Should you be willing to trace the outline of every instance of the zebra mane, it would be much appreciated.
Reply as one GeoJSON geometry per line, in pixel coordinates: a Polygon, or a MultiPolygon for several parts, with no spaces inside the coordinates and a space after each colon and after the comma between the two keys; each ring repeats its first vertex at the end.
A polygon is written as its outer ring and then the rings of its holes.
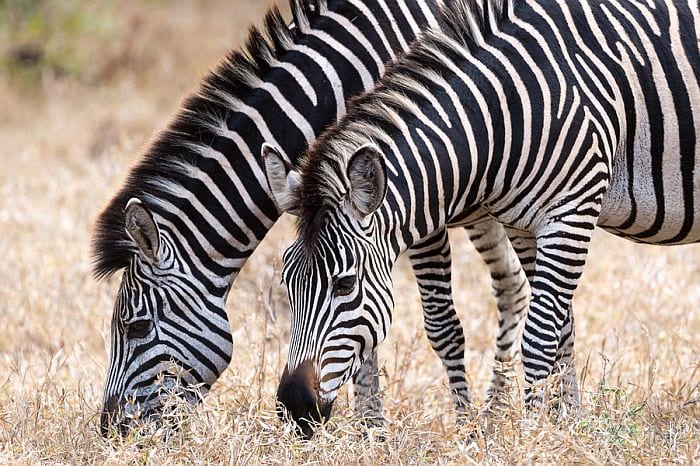
{"type": "Polygon", "coordinates": [[[423,83],[426,77],[435,77],[439,79],[447,72],[445,61],[468,57],[484,45],[486,40],[513,16],[512,9],[516,0],[453,0],[442,5],[437,27],[424,31],[406,55],[387,67],[387,71],[374,90],[352,99],[348,107],[348,113],[335,125],[326,130],[310,147],[301,159],[302,182],[297,195],[299,215],[297,221],[297,228],[300,240],[307,255],[312,253],[329,209],[340,204],[349,189],[349,181],[346,174],[347,163],[356,150],[369,142],[392,144],[390,133],[404,125],[402,114],[416,110],[417,105],[410,95],[427,97],[431,92],[423,83]]]}
{"type": "MultiPolygon", "coordinates": [[[[455,0],[451,5],[441,8],[441,30],[427,30],[427,35],[437,34],[438,36],[442,35],[442,42],[448,37],[456,41],[464,47],[466,46],[472,52],[483,45],[486,39],[497,32],[500,25],[504,23],[512,14],[513,3],[518,0],[455,0]]],[[[440,41],[440,36],[434,39],[440,41]]]]}
{"type": "Polygon", "coordinates": [[[187,97],[168,125],[150,142],[141,158],[130,171],[120,190],[109,202],[94,223],[91,247],[94,275],[98,280],[107,277],[127,266],[137,249],[135,245],[126,232],[124,221],[124,210],[130,198],[138,196],[151,211],[158,212],[158,199],[172,192],[173,186],[182,185],[187,178],[188,167],[196,164],[203,141],[211,138],[214,130],[225,123],[228,115],[235,111],[235,107],[261,84],[279,56],[291,48],[294,42],[309,31],[312,21],[327,9],[327,0],[290,0],[294,24],[294,28],[289,28],[276,5],[267,11],[261,28],[251,27],[246,41],[240,50],[232,50],[201,82],[198,90],[187,97]]]}

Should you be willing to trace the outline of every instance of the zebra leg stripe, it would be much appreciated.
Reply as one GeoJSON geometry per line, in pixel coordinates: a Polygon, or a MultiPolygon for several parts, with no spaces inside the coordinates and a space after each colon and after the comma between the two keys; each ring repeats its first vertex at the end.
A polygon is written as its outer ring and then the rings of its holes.
{"type": "Polygon", "coordinates": [[[377,353],[375,349],[370,358],[366,359],[353,377],[353,387],[355,407],[355,411],[360,417],[365,425],[369,427],[379,427],[384,423],[382,395],[380,391],[379,380],[379,370],[377,353]]]}
{"type": "Polygon", "coordinates": [[[488,268],[492,281],[492,290],[497,303],[498,313],[498,332],[491,378],[486,394],[486,409],[510,404],[507,398],[508,381],[513,378],[515,365],[520,351],[519,343],[525,316],[528,308],[529,289],[526,276],[502,225],[490,219],[466,228],[472,242],[488,268]]]}
{"type": "Polygon", "coordinates": [[[463,329],[452,300],[450,245],[446,229],[440,229],[431,236],[414,245],[408,252],[417,281],[421,296],[426,334],[433,349],[439,356],[446,370],[451,391],[456,408],[459,422],[467,419],[472,401],[470,390],[466,377],[466,371],[464,363],[464,353],[465,339],[463,329]]]}
{"type": "Polygon", "coordinates": [[[576,370],[574,358],[575,326],[573,307],[570,304],[562,331],[555,361],[555,365],[553,373],[560,375],[559,388],[559,408],[562,412],[569,408],[577,406],[580,401],[576,370]]]}
{"type": "MultiPolygon", "coordinates": [[[[464,363],[464,333],[452,300],[450,247],[447,232],[443,230],[410,249],[409,254],[419,286],[423,305],[426,333],[433,348],[441,359],[446,369],[455,405],[461,421],[468,414],[471,398],[464,363]]],[[[488,407],[506,405],[506,392],[509,379],[513,377],[513,368],[519,354],[519,342],[528,303],[529,291],[525,274],[502,226],[490,219],[466,228],[474,245],[490,272],[493,293],[497,302],[499,327],[491,379],[486,395],[488,407]]],[[[379,386],[377,356],[375,351],[372,358],[365,361],[353,379],[356,411],[369,426],[382,425],[382,402],[379,386]]]]}
{"type": "MultiPolygon", "coordinates": [[[[558,408],[565,409],[575,407],[579,402],[579,391],[574,356],[574,348],[575,330],[572,304],[570,303],[563,326],[555,358],[554,371],[560,378],[558,408]]],[[[506,228],[506,232],[531,286],[534,277],[537,248],[535,237],[529,233],[514,229],[506,228]]]]}
{"type": "Polygon", "coordinates": [[[543,384],[552,372],[558,360],[570,367],[564,370],[566,382],[575,377],[573,366],[573,322],[571,308],[571,300],[583,270],[594,225],[581,216],[573,214],[569,217],[548,225],[537,235],[537,252],[535,266],[535,275],[532,281],[532,299],[523,335],[522,348],[526,387],[526,403],[530,406],[544,402],[543,384]]]}

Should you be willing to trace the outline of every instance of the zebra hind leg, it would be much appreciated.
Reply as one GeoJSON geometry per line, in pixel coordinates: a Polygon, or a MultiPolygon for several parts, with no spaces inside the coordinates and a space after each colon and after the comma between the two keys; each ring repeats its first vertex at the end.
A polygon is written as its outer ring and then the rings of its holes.
{"type": "Polygon", "coordinates": [[[566,415],[567,411],[579,405],[580,401],[576,369],[574,361],[574,350],[575,330],[573,310],[572,305],[570,305],[565,319],[555,360],[555,364],[553,373],[559,376],[559,399],[555,406],[556,410],[562,415],[566,415]]]}
{"type": "Polygon", "coordinates": [[[426,334],[433,349],[439,356],[446,370],[450,388],[457,413],[458,423],[464,423],[472,418],[471,408],[472,400],[464,363],[464,351],[465,339],[463,329],[453,303],[451,284],[451,260],[449,240],[445,229],[441,229],[413,246],[408,252],[421,296],[426,334]]]}
{"type": "MultiPolygon", "coordinates": [[[[563,324],[562,331],[555,358],[555,363],[552,372],[558,379],[559,395],[553,406],[556,411],[562,412],[579,404],[578,387],[574,357],[574,344],[575,330],[571,303],[567,312],[567,316],[563,324]]],[[[537,249],[535,237],[526,232],[505,228],[530,284],[534,278],[537,249]]]]}
{"type": "Polygon", "coordinates": [[[522,352],[526,386],[526,406],[541,405],[548,401],[544,397],[547,392],[546,380],[551,374],[559,375],[559,398],[552,407],[561,408],[561,403],[574,404],[578,402],[578,389],[573,358],[574,328],[573,312],[571,302],[585,263],[590,239],[594,226],[582,221],[580,216],[573,216],[569,223],[565,217],[554,223],[550,223],[537,236],[536,256],[537,260],[532,280],[532,297],[523,333],[522,352]]]}
{"type": "Polygon", "coordinates": [[[520,351],[520,341],[524,319],[527,313],[529,297],[529,287],[526,275],[502,225],[490,219],[465,228],[469,237],[488,269],[492,280],[492,290],[498,307],[498,332],[490,383],[486,393],[486,402],[481,415],[486,416],[495,410],[513,407],[513,401],[508,389],[512,386],[510,382],[514,379],[520,351]]]}

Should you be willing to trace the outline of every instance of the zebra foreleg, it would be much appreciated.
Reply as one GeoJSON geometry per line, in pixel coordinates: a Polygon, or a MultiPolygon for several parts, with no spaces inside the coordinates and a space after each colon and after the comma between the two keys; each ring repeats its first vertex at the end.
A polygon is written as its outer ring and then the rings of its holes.
{"type": "Polygon", "coordinates": [[[499,328],[496,343],[493,367],[490,383],[486,393],[486,404],[482,414],[487,414],[493,408],[505,407],[511,405],[507,390],[510,381],[514,376],[516,363],[520,350],[519,344],[522,331],[522,325],[527,312],[529,296],[529,287],[526,275],[502,225],[488,218],[487,220],[466,228],[472,242],[488,269],[492,280],[492,290],[497,303],[499,328]]]}
{"type": "MultiPolygon", "coordinates": [[[[460,420],[466,419],[472,402],[464,364],[464,333],[452,301],[450,247],[447,232],[443,229],[413,246],[408,253],[418,285],[424,310],[424,322],[427,335],[432,347],[440,357],[446,369],[454,402],[460,420]]],[[[355,406],[355,410],[366,425],[371,427],[383,424],[383,405],[380,393],[377,356],[375,351],[370,359],[365,361],[353,378],[355,406]]]]}
{"type": "MultiPolygon", "coordinates": [[[[426,333],[432,347],[441,359],[446,369],[459,423],[470,419],[472,399],[464,364],[464,333],[452,299],[451,276],[451,252],[447,232],[443,229],[409,249],[409,257],[417,280],[423,307],[426,333]]],[[[499,311],[499,331],[497,339],[495,361],[490,385],[487,391],[487,401],[500,403],[509,378],[513,360],[517,357],[521,323],[527,307],[527,289],[525,276],[501,225],[489,220],[467,228],[469,235],[491,273],[493,294],[496,298],[499,311]]],[[[374,427],[383,425],[383,405],[379,384],[378,363],[376,351],[362,365],[353,378],[355,411],[367,426],[374,427]]]]}
{"type": "Polygon", "coordinates": [[[363,423],[368,427],[379,427],[384,423],[382,394],[380,393],[378,360],[376,351],[373,351],[371,357],[365,360],[358,371],[353,377],[353,389],[354,395],[355,411],[361,418],[363,423]]]}
{"type": "Polygon", "coordinates": [[[459,422],[464,422],[469,419],[472,400],[464,363],[464,351],[465,339],[462,326],[453,304],[451,282],[451,261],[449,240],[446,229],[442,229],[412,246],[408,253],[418,285],[421,296],[426,334],[433,349],[438,355],[445,367],[459,422]]]}

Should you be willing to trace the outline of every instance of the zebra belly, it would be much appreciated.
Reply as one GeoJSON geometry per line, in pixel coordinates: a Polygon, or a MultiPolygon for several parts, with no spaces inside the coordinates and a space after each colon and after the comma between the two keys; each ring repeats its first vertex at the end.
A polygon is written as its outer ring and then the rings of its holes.
{"type": "MultiPolygon", "coordinates": [[[[668,245],[687,244],[700,242],[700,213],[695,208],[694,217],[689,220],[682,199],[676,199],[666,200],[664,210],[661,214],[657,208],[656,198],[653,192],[647,196],[635,198],[635,211],[620,208],[619,204],[612,207],[607,195],[603,203],[603,209],[597,225],[603,229],[618,236],[637,242],[649,244],[668,245]],[[629,227],[624,228],[620,225],[628,225],[631,221],[635,222],[629,227]],[[669,203],[676,203],[669,206],[669,203]]],[[[625,200],[623,194],[618,191],[610,190],[611,197],[617,197],[616,204],[622,200],[627,207],[632,204],[629,196],[625,200]]]]}
{"type": "MultiPolygon", "coordinates": [[[[698,79],[700,67],[700,56],[697,48],[680,46],[686,39],[682,39],[679,31],[690,28],[688,23],[671,27],[669,43],[653,46],[651,38],[641,35],[639,54],[646,57],[647,66],[642,67],[627,54],[619,54],[624,77],[619,80],[622,98],[618,110],[620,129],[617,150],[612,162],[610,184],[602,203],[598,225],[610,232],[635,241],[652,244],[686,244],[700,241],[700,83],[698,79]]],[[[627,46],[635,48],[631,41],[627,46]]],[[[675,18],[676,12],[670,14],[675,18]]]]}
{"type": "Polygon", "coordinates": [[[700,242],[700,157],[695,158],[694,167],[682,166],[679,152],[664,151],[662,162],[655,164],[652,155],[647,151],[638,151],[632,155],[621,154],[614,160],[611,182],[602,202],[598,226],[616,235],[638,242],[650,244],[684,244],[700,242]]]}

